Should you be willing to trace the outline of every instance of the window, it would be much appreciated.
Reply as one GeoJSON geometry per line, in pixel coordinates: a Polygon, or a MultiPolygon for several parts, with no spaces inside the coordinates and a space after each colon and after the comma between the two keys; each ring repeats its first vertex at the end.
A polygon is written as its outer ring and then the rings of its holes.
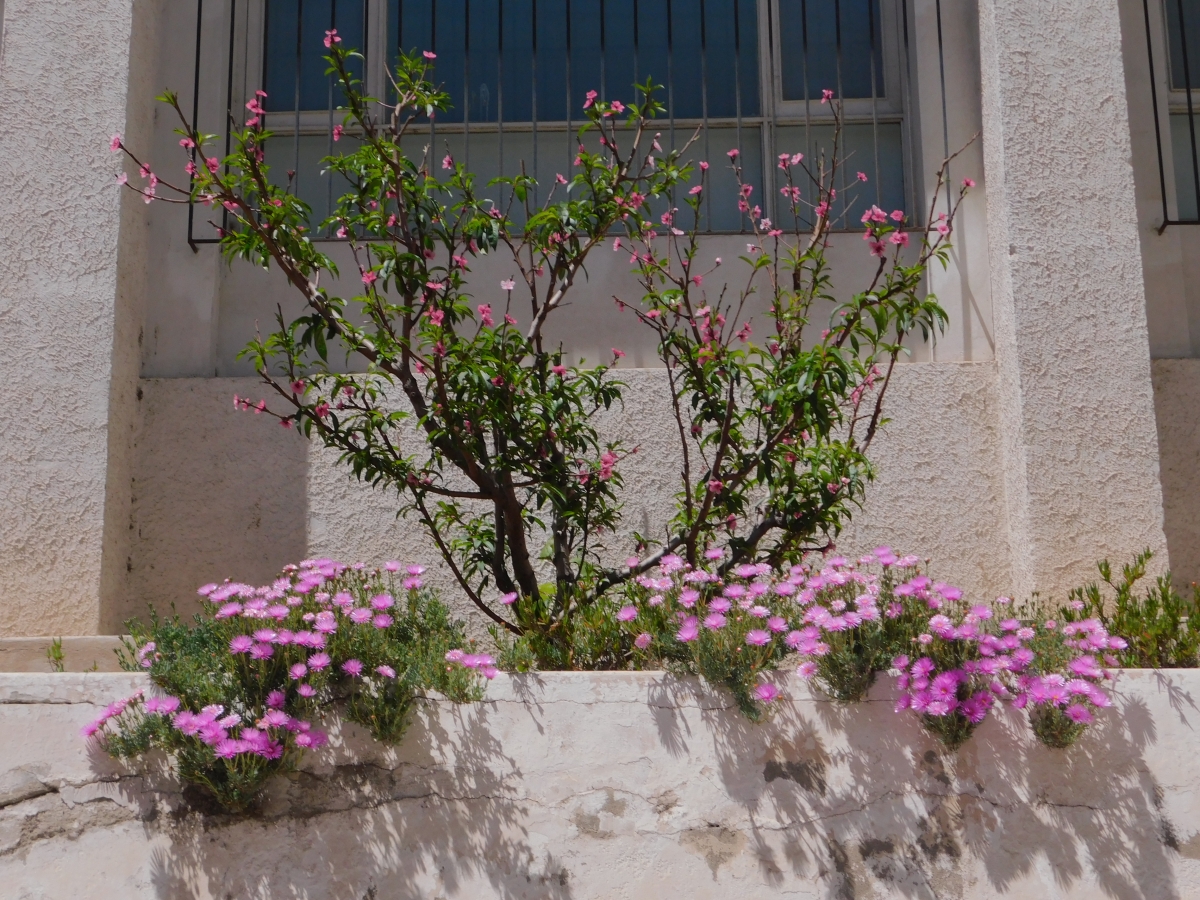
{"type": "Polygon", "coordinates": [[[1171,156],[1174,162],[1175,190],[1178,206],[1178,219],[1186,221],[1200,221],[1200,145],[1198,130],[1200,115],[1200,7],[1200,0],[1164,0],[1168,48],[1169,125],[1171,156]]]}
{"type": "Polygon", "coordinates": [[[654,79],[666,108],[660,142],[678,147],[695,138],[688,157],[712,161],[701,226],[711,232],[747,231],[750,220],[737,210],[734,176],[725,163],[727,151],[738,147],[744,172],[764,213],[788,225],[788,209],[778,202],[782,174],[772,162],[780,152],[803,152],[810,161],[830,154],[833,129],[829,105],[821,103],[823,89],[833,90],[844,101],[849,181],[839,186],[839,213],[848,227],[857,227],[859,210],[872,204],[911,210],[914,188],[906,174],[908,114],[907,3],[902,0],[259,0],[249,3],[241,29],[247,48],[239,85],[247,96],[260,85],[267,91],[268,127],[276,134],[267,149],[268,161],[281,179],[293,171],[297,190],[323,219],[343,189],[321,172],[320,158],[335,151],[330,136],[340,98],[324,67],[324,31],[335,27],[348,45],[365,49],[362,77],[369,92],[380,97],[386,90],[385,66],[393,65],[399,49],[437,52],[435,75],[451,96],[452,108],[413,137],[414,154],[432,138],[440,155],[444,146],[484,181],[525,168],[543,183],[569,171],[586,91],[594,89],[605,99],[632,100],[634,83],[654,79]],[[869,176],[866,185],[855,180],[856,170],[869,176]]]}

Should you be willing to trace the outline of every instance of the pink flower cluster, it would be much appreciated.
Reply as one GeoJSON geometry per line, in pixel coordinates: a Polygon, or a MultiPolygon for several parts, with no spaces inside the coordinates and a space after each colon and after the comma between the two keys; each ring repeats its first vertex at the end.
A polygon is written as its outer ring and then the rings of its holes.
{"type": "MultiPolygon", "coordinates": [[[[1023,675],[1017,679],[1017,693],[1013,700],[1014,707],[1023,708],[1029,704],[1059,707],[1069,719],[1078,724],[1090,724],[1094,719],[1094,710],[1111,706],[1111,699],[1100,685],[1114,678],[1112,670],[1119,662],[1109,651],[1125,649],[1127,642],[1122,638],[1109,635],[1098,619],[1064,624],[1060,629],[1064,646],[1080,654],[1067,663],[1067,673],[1052,673],[1041,675],[1023,675]]],[[[1047,628],[1056,623],[1047,623],[1047,628]]]]}
{"type": "Polygon", "coordinates": [[[118,700],[106,707],[99,717],[86,725],[82,730],[82,734],[85,738],[89,738],[101,731],[108,722],[121,716],[130,705],[137,703],[141,699],[143,692],[139,690],[133,696],[118,700]]]}
{"type": "Polygon", "coordinates": [[[485,654],[469,654],[460,649],[452,649],[445,654],[446,661],[452,664],[456,664],[468,669],[476,670],[488,680],[494,679],[498,673],[493,656],[485,654]]]}

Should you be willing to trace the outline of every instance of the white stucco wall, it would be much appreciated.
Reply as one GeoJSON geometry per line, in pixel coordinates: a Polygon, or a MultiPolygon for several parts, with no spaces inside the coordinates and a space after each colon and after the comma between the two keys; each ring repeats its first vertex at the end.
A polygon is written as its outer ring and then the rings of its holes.
{"type": "Polygon", "coordinates": [[[126,454],[137,371],[136,334],[140,315],[133,311],[132,283],[119,275],[118,257],[137,256],[136,211],[124,206],[113,181],[116,167],[107,145],[109,136],[132,126],[126,108],[135,4],[132,0],[86,0],[64,3],[6,0],[0,80],[0,331],[6,337],[0,375],[8,396],[0,442],[0,504],[4,517],[0,546],[5,574],[0,592],[0,633],[11,635],[57,632],[95,633],[101,626],[101,597],[113,584],[104,569],[106,517],[128,508],[126,454]]]}
{"type": "Polygon", "coordinates": [[[999,414],[1014,592],[1059,594],[1092,573],[1095,559],[1128,555],[1132,548],[1151,547],[1165,568],[1167,560],[1150,369],[1148,333],[1134,189],[1117,0],[1048,0],[1034,4],[1011,0],[982,0],[980,9],[985,157],[993,305],[997,339],[999,414]]]}
{"type": "Polygon", "coordinates": [[[1120,676],[1116,705],[1072,750],[1055,752],[1038,745],[1017,712],[990,717],[962,750],[948,754],[922,733],[914,717],[894,714],[886,685],[877,686],[871,701],[845,709],[814,699],[803,685],[782,677],[785,694],[769,724],[752,726],[720,694],[654,673],[576,674],[497,678],[480,705],[422,704],[410,733],[395,750],[381,747],[348,725],[328,750],[306,759],[300,773],[273,783],[261,813],[245,819],[199,813],[185,806],[175,783],[150,771],[149,780],[86,748],[77,731],[107,703],[145,681],[130,675],[0,675],[0,880],[9,896],[109,900],[318,897],[329,900],[402,897],[554,900],[762,897],[1024,898],[1178,900],[1200,897],[1200,765],[1181,749],[1197,740],[1188,698],[1200,692],[1200,675],[1192,671],[1135,671],[1120,676]]]}
{"type": "Polygon", "coordinates": [[[1164,501],[1165,523],[1175,585],[1187,593],[1190,585],[1200,582],[1200,358],[1154,361],[1154,382],[1164,501]]]}

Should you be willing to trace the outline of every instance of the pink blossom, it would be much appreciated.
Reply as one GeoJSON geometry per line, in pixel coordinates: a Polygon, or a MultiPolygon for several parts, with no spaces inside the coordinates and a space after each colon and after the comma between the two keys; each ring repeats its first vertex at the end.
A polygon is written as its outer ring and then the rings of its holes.
{"type": "Polygon", "coordinates": [[[756,629],[748,632],[745,639],[748,645],[757,646],[763,646],[769,643],[771,638],[770,633],[763,630],[756,629]]]}
{"type": "Polygon", "coordinates": [[[699,636],[699,622],[698,618],[694,616],[690,616],[683,621],[679,630],[676,635],[677,640],[684,642],[694,641],[699,636]]]}
{"type": "Polygon", "coordinates": [[[738,148],[734,148],[730,150],[726,154],[731,160],[735,160],[739,156],[740,152],[738,148]]]}
{"type": "Polygon", "coordinates": [[[247,635],[237,635],[229,643],[230,652],[234,654],[241,654],[250,651],[254,644],[254,639],[247,635]]]}
{"type": "Polygon", "coordinates": [[[637,636],[634,642],[635,646],[639,649],[646,649],[652,641],[652,636],[648,633],[643,632],[637,636]]]}
{"type": "Polygon", "coordinates": [[[342,39],[337,33],[336,29],[326,31],[324,41],[324,46],[328,49],[332,48],[333,44],[341,43],[342,39]]]}
{"type": "Polygon", "coordinates": [[[445,170],[450,170],[454,168],[454,162],[452,156],[448,154],[442,159],[442,168],[445,170]]]}
{"type": "Polygon", "coordinates": [[[631,605],[626,605],[619,610],[616,616],[617,620],[623,622],[630,622],[637,618],[638,614],[637,606],[631,605]]]}
{"type": "Polygon", "coordinates": [[[116,152],[121,149],[122,143],[122,139],[121,134],[117,133],[112,135],[109,146],[111,152],[116,152]]]}
{"type": "Polygon", "coordinates": [[[332,134],[332,138],[335,142],[339,141],[344,132],[344,127],[340,124],[334,126],[332,134]]]}
{"type": "Polygon", "coordinates": [[[586,94],[586,99],[583,108],[587,109],[593,106],[598,96],[597,90],[589,90],[586,94]]]}
{"type": "Polygon", "coordinates": [[[822,90],[822,98],[821,103],[824,104],[831,100],[834,96],[834,91],[827,89],[822,90]]]}
{"type": "Polygon", "coordinates": [[[500,599],[501,605],[511,606],[518,598],[518,592],[510,592],[503,595],[500,599]]]}
{"type": "Polygon", "coordinates": [[[348,659],[341,666],[341,670],[352,677],[358,677],[362,674],[363,668],[362,662],[356,659],[348,659]]]}
{"type": "Polygon", "coordinates": [[[780,692],[777,687],[769,683],[764,683],[757,686],[754,690],[754,696],[760,701],[766,703],[776,700],[779,696],[780,692]]]}
{"type": "Polygon", "coordinates": [[[378,279],[378,275],[373,271],[368,270],[362,273],[362,283],[369,288],[378,279]]]}
{"type": "Polygon", "coordinates": [[[1090,724],[1094,719],[1093,715],[1086,707],[1081,704],[1076,703],[1067,706],[1063,713],[1075,723],[1082,724],[1090,724]]]}
{"type": "Polygon", "coordinates": [[[968,177],[969,178],[964,178],[962,183],[964,188],[971,188],[975,187],[976,183],[974,180],[968,177]]]}
{"type": "Polygon", "coordinates": [[[329,655],[323,652],[319,652],[310,656],[307,661],[308,667],[313,670],[321,670],[326,668],[332,663],[329,655]]]}
{"type": "Polygon", "coordinates": [[[500,285],[502,290],[506,291],[510,291],[514,290],[515,286],[515,280],[511,278],[501,281],[500,285]]]}

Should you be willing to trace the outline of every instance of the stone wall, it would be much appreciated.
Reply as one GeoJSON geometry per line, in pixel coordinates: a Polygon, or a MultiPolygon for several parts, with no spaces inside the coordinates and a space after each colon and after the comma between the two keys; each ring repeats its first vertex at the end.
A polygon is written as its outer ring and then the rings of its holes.
{"type": "Polygon", "coordinates": [[[864,704],[845,709],[814,699],[804,686],[783,678],[786,699],[766,726],[750,725],[719,695],[657,673],[563,674],[498,678],[477,706],[427,702],[399,748],[383,749],[349,727],[297,774],[274,783],[260,813],[237,820],[191,808],[171,781],[123,770],[77,735],[105,704],[146,682],[134,675],[0,675],[0,878],[7,896],[25,898],[345,898],[573,898],[753,897],[920,898],[1200,898],[1200,766],[1186,748],[1195,746],[1200,671],[1124,672],[1116,707],[1069,752],[1044,749],[1012,710],[989,720],[958,754],[940,751],[909,716],[893,714],[885,684],[864,704]]]}

